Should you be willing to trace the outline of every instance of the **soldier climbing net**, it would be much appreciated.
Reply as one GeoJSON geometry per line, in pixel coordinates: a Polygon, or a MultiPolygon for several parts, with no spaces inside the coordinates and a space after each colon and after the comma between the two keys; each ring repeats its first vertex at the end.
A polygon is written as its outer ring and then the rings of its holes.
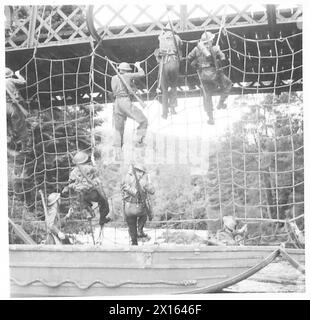
{"type": "MultiPolygon", "coordinates": [[[[141,83],[137,83],[137,91],[148,103],[145,112],[149,120],[147,160],[157,182],[159,200],[154,199],[155,219],[149,224],[154,227],[211,229],[215,225],[220,228],[223,215],[232,215],[244,222],[260,226],[259,238],[274,236],[278,233],[278,225],[287,221],[296,222],[299,228],[303,229],[304,204],[303,191],[304,185],[302,96],[298,91],[302,83],[302,33],[276,39],[248,39],[224,29],[219,36],[219,44],[228,59],[223,71],[231,78],[239,79],[233,87],[229,105],[227,110],[215,111],[218,125],[213,128],[207,126],[202,104],[202,93],[195,97],[200,90],[197,75],[185,59],[182,63],[179,91],[178,115],[166,120],[161,119],[160,101],[161,95],[157,88],[158,63],[152,53],[140,63],[146,74],[141,83]]],[[[44,213],[38,190],[43,190],[45,197],[52,192],[60,192],[67,183],[69,173],[72,168],[72,156],[78,150],[84,150],[90,153],[100,170],[115,220],[122,222],[121,205],[119,187],[120,171],[113,164],[105,162],[111,150],[106,148],[111,138],[112,126],[102,115],[106,110],[111,117],[111,93],[110,82],[113,71],[100,44],[94,48],[91,43],[91,51],[84,56],[56,59],[41,57],[36,49],[31,59],[20,70],[27,80],[27,85],[22,91],[28,106],[29,142],[27,152],[13,152],[18,150],[11,150],[9,154],[9,217],[24,226],[37,225],[30,231],[33,238],[40,242],[38,235],[44,221],[44,213]],[[108,128],[109,133],[101,134],[108,128]]],[[[134,132],[134,124],[127,123],[125,162],[133,160],[133,150],[130,143],[130,137],[134,132]]],[[[79,213],[77,195],[69,193],[63,200],[63,208],[76,207],[79,213]]],[[[196,45],[196,41],[183,41],[185,56],[196,45]]],[[[83,223],[83,217],[77,214],[74,221],[83,223]]]]}

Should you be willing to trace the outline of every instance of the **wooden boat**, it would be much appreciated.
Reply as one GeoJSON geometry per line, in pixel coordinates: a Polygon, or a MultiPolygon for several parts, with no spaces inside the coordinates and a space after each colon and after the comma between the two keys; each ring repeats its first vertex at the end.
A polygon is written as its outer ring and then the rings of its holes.
{"type": "Polygon", "coordinates": [[[304,265],[305,260],[304,249],[283,249],[279,247],[261,246],[237,246],[233,247],[219,246],[167,246],[111,247],[80,245],[70,246],[33,245],[9,245],[10,261],[11,297],[78,296],[101,296],[183,294],[205,293],[218,292],[225,288],[243,280],[254,274],[280,256],[286,259],[303,273],[305,272],[304,265]]]}

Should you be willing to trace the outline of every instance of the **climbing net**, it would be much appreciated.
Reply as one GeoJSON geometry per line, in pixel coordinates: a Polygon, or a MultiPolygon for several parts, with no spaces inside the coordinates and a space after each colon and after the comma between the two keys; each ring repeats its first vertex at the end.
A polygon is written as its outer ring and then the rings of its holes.
{"type": "MultiPolygon", "coordinates": [[[[302,96],[300,92],[302,83],[302,33],[276,39],[248,39],[224,29],[219,36],[219,44],[228,59],[224,69],[226,75],[235,81],[227,110],[216,111],[216,121],[224,126],[207,127],[197,75],[185,59],[182,63],[180,81],[178,115],[166,120],[161,119],[160,101],[162,96],[158,88],[158,65],[152,53],[140,63],[146,74],[141,82],[136,83],[138,94],[147,101],[147,107],[144,111],[149,120],[147,160],[158,187],[158,200],[154,199],[155,220],[150,223],[153,227],[212,229],[213,225],[220,228],[223,215],[232,215],[243,222],[260,226],[260,234],[276,235],[279,224],[289,221],[296,222],[299,228],[303,229],[304,204],[303,191],[304,185],[302,96]]],[[[9,216],[24,226],[37,225],[30,233],[39,242],[38,233],[44,222],[44,212],[38,190],[44,191],[45,199],[52,192],[60,192],[67,183],[72,164],[72,155],[79,150],[87,151],[100,170],[114,215],[123,224],[119,189],[120,173],[116,166],[105,162],[111,150],[107,148],[112,135],[111,112],[111,78],[114,73],[111,64],[117,67],[117,62],[108,60],[100,44],[84,56],[58,59],[43,58],[35,49],[34,55],[20,70],[27,80],[27,85],[22,90],[29,110],[29,148],[25,153],[10,151],[9,156],[9,216]],[[109,114],[107,118],[101,115],[105,112],[109,114]]],[[[130,137],[135,133],[134,123],[128,122],[126,132],[125,160],[132,160],[130,137]]],[[[73,205],[80,213],[77,195],[69,193],[62,201],[64,210],[73,205]]],[[[185,56],[197,44],[196,40],[183,42],[185,56]]],[[[76,222],[83,222],[83,217],[77,214],[76,222]]]]}

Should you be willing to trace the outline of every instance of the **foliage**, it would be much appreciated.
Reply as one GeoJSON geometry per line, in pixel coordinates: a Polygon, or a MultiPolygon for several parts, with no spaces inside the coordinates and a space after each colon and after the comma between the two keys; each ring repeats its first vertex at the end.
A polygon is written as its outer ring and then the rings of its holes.
{"type": "MultiPolygon", "coordinates": [[[[177,223],[180,219],[219,218],[223,215],[234,215],[241,218],[258,218],[285,219],[304,214],[304,202],[303,142],[303,132],[302,99],[300,94],[290,94],[284,93],[275,98],[271,95],[264,95],[261,105],[252,105],[247,103],[241,119],[235,123],[230,131],[228,130],[210,145],[209,168],[207,176],[192,176],[190,181],[188,168],[164,168],[167,170],[159,170],[160,174],[156,177],[157,191],[154,201],[155,213],[158,220],[176,220],[175,224],[168,225],[175,228],[207,228],[212,231],[221,227],[221,221],[192,223],[177,223]]],[[[270,234],[275,231],[276,225],[267,223],[250,228],[252,235],[261,233],[270,234]]],[[[302,218],[297,222],[300,229],[304,228],[302,218]]]]}
{"type": "MultiPolygon", "coordinates": [[[[288,94],[283,94],[275,99],[270,95],[264,95],[260,106],[246,103],[241,118],[234,123],[231,129],[226,131],[210,145],[209,164],[208,174],[192,176],[188,166],[160,165],[149,167],[156,190],[156,195],[152,197],[154,208],[154,221],[161,221],[153,227],[167,227],[164,221],[169,220],[168,228],[205,229],[215,233],[221,226],[220,216],[225,215],[234,215],[241,218],[261,218],[284,219],[303,214],[303,190],[303,130],[302,99],[300,95],[291,94],[290,99],[288,94]],[[208,222],[195,220],[204,218],[215,219],[208,222]],[[291,150],[295,150],[293,159],[291,150]],[[188,222],[180,221],[188,219],[192,220],[188,222]]],[[[66,152],[72,152],[78,149],[86,149],[90,147],[90,140],[88,114],[88,109],[83,106],[76,106],[77,110],[71,111],[60,107],[50,108],[38,115],[37,121],[32,127],[32,140],[33,148],[25,155],[28,165],[24,167],[24,177],[21,181],[14,179],[14,189],[21,193],[19,200],[29,204],[29,212],[34,209],[33,204],[38,202],[37,194],[31,186],[37,188],[45,185],[47,193],[60,191],[67,181],[71,165],[70,158],[66,152]],[[77,111],[79,119],[84,119],[81,123],[71,122],[76,116],[77,111]],[[29,189],[22,198],[22,191],[29,189]],[[74,139],[65,139],[73,135],[74,139]],[[37,159],[33,163],[30,159],[37,159]],[[65,126],[64,115],[67,121],[65,126]]],[[[122,202],[120,191],[120,182],[126,170],[115,164],[105,165],[101,159],[99,138],[96,143],[98,147],[95,153],[96,161],[103,185],[109,199],[113,221],[123,222],[122,202]]],[[[275,229],[282,226],[267,223],[265,224],[249,224],[249,238],[273,234],[275,229]]],[[[70,201],[74,201],[78,208],[78,201],[72,200],[74,195],[70,194],[70,200],[64,201],[62,212],[66,211],[70,201]]],[[[81,231],[85,226],[72,223],[66,227],[81,231]]],[[[298,219],[298,227],[303,229],[303,219],[298,219]]],[[[22,163],[25,159],[16,157],[16,161],[22,163]]]]}

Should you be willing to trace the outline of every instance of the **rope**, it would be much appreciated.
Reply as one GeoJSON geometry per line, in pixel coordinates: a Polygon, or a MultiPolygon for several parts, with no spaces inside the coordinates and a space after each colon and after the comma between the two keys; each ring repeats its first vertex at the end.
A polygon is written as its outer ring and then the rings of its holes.
{"type": "Polygon", "coordinates": [[[87,285],[82,285],[76,281],[70,280],[66,280],[55,283],[49,282],[42,279],[37,279],[29,281],[25,281],[23,282],[18,280],[13,277],[9,279],[17,285],[23,287],[27,287],[39,283],[49,288],[55,288],[55,289],[67,284],[76,286],[79,290],[87,290],[91,288],[95,285],[100,285],[107,288],[118,288],[127,285],[137,285],[141,286],[160,285],[165,284],[163,285],[178,286],[195,286],[198,282],[195,280],[189,280],[173,281],[161,280],[145,282],[139,281],[135,281],[129,280],[117,283],[107,282],[101,280],[97,280],[93,281],[87,285]]]}
{"type": "Polygon", "coordinates": [[[239,282],[248,278],[252,275],[256,273],[263,268],[268,265],[272,262],[278,257],[280,253],[280,249],[277,249],[264,259],[256,265],[240,274],[232,278],[223,281],[216,284],[211,285],[201,288],[190,290],[186,292],[180,292],[176,294],[195,294],[206,293],[219,292],[223,289],[239,282]]]}
{"type": "MultiPolygon", "coordinates": [[[[93,158],[99,135],[95,134],[97,105],[94,94],[97,87],[102,91],[102,104],[107,108],[109,101],[111,71],[108,61],[114,66],[118,64],[100,52],[99,42],[95,47],[90,41],[91,52],[86,55],[62,59],[50,59],[33,56],[22,68],[27,76],[34,71],[34,79],[23,88],[32,109],[37,109],[38,126],[30,131],[33,142],[31,155],[20,159],[14,155],[14,173],[23,172],[28,176],[22,179],[20,185],[14,184],[10,190],[12,197],[10,212],[12,217],[18,207],[20,198],[24,203],[24,210],[28,213],[34,209],[35,215],[39,217],[42,212],[41,203],[37,193],[39,188],[43,188],[45,197],[52,191],[60,191],[66,183],[62,178],[72,169],[69,154],[79,150],[89,151],[93,158]],[[87,95],[86,102],[80,100],[81,95],[87,95]],[[50,158],[54,158],[54,166],[50,165],[50,158]],[[83,79],[88,76],[87,84],[83,79]],[[41,70],[48,71],[41,75],[41,70]],[[61,85],[57,86],[61,77],[61,85]],[[49,101],[45,99],[47,94],[49,101]]],[[[212,183],[203,175],[204,208],[208,219],[190,219],[151,221],[158,224],[165,223],[195,223],[211,221],[220,221],[223,216],[231,212],[239,220],[243,212],[242,221],[252,221],[250,214],[253,209],[258,216],[255,221],[276,223],[285,221],[281,215],[282,209],[292,208],[289,219],[295,221],[303,219],[303,213],[298,209],[304,206],[304,199],[297,197],[299,188],[303,188],[304,182],[302,176],[305,167],[297,165],[303,151],[303,143],[298,142],[303,132],[294,132],[294,116],[289,114],[261,121],[261,101],[257,98],[255,119],[238,119],[243,136],[238,138],[233,135],[234,125],[232,116],[238,106],[219,112],[215,121],[227,123],[228,148],[222,151],[217,144],[215,155],[215,165],[216,183],[212,183]],[[248,150],[247,139],[251,133],[251,125],[256,131],[257,145],[248,150]],[[279,198],[280,192],[292,189],[292,198],[280,203],[279,198]],[[292,156],[292,167],[283,167],[279,165],[283,156],[292,156]],[[266,196],[263,192],[270,191],[277,195],[275,203],[267,203],[266,196]],[[275,184],[269,187],[263,185],[262,178],[266,173],[275,184]],[[269,209],[275,209],[277,215],[271,219],[264,218],[264,213],[269,209]],[[274,164],[266,168],[261,163],[266,156],[271,158],[274,164]],[[266,139],[273,143],[273,150],[267,150],[262,146],[266,139]],[[250,157],[257,159],[258,166],[254,168],[249,166],[250,157]],[[281,182],[281,176],[292,175],[290,183],[281,182]],[[216,201],[208,203],[208,196],[218,192],[216,201]],[[286,142],[286,149],[280,149],[280,139],[286,142]],[[279,133],[277,127],[282,122],[281,128],[284,133],[279,133]],[[216,219],[211,218],[214,211],[218,214],[216,219]],[[242,159],[242,166],[238,167],[238,160],[242,159]],[[256,179],[257,185],[253,184],[250,179],[256,179]],[[240,191],[242,196],[237,196],[240,191]],[[261,129],[262,125],[266,132],[261,129]]],[[[290,41],[299,39],[302,33],[280,39],[246,39],[225,28],[226,14],[222,19],[217,39],[218,44],[223,31],[225,35],[222,51],[228,55],[230,63],[223,68],[231,76],[233,72],[241,72],[243,83],[251,79],[253,86],[240,85],[241,93],[250,92],[260,94],[260,82],[268,76],[272,76],[273,104],[275,104],[275,92],[280,89],[288,89],[290,104],[293,85],[303,80],[293,77],[302,66],[295,66],[296,60],[302,53],[302,49],[294,51],[290,41]],[[276,59],[275,70],[264,70],[267,60],[276,59]],[[291,57],[290,64],[279,70],[279,59],[291,57]],[[292,81],[285,83],[278,80],[288,72],[292,81]],[[250,69],[253,61],[257,62],[258,70],[250,69]],[[233,46],[236,41],[241,42],[240,49],[233,46]],[[267,52],[264,47],[273,48],[273,52],[267,52]]],[[[184,108],[178,107],[177,113],[186,120],[177,124],[186,126],[187,137],[189,136],[191,126],[199,126],[202,137],[205,117],[201,101],[196,105],[187,103],[190,93],[199,91],[195,89],[184,90],[184,108]],[[197,122],[190,120],[191,114],[197,112],[201,115],[197,122]]],[[[155,90],[159,80],[151,81],[154,72],[158,72],[158,64],[154,62],[153,52],[140,62],[144,64],[146,88],[144,92],[148,102],[155,90]]],[[[176,123],[174,117],[164,122],[160,119],[160,112],[156,112],[153,119],[149,119],[149,125],[158,124],[158,133],[176,123]]],[[[190,74],[187,59],[186,61],[183,87],[188,88],[191,80],[197,74],[190,74]]],[[[149,118],[154,105],[159,99],[159,94],[155,93],[153,101],[147,103],[147,107],[149,118]]],[[[199,40],[184,41],[187,55],[190,47],[199,40]]],[[[192,198],[190,208],[181,214],[191,213],[193,218],[195,202],[192,198]]],[[[76,200],[76,196],[70,193],[65,199],[72,205],[76,200]]],[[[186,138],[186,149],[189,154],[189,137],[186,138]]],[[[38,44],[43,22],[38,29],[38,44]]],[[[216,138],[220,141],[224,137],[217,132],[216,138]]],[[[159,158],[155,151],[154,160],[159,158]]],[[[170,140],[166,137],[168,149],[170,140]]],[[[42,14],[44,20],[45,5],[42,14]]]]}

